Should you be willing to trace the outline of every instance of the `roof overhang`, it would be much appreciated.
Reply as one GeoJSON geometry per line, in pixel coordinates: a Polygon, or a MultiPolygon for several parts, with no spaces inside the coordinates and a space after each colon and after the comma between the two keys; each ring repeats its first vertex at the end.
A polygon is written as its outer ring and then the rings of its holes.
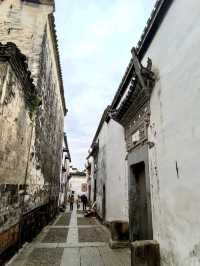
{"type": "Polygon", "coordinates": [[[55,26],[55,19],[53,13],[52,13],[48,15],[48,19],[49,23],[50,31],[52,39],[53,46],[55,54],[55,59],[57,67],[58,74],[58,78],[60,90],[61,98],[63,107],[64,115],[66,115],[68,111],[66,107],[65,97],[64,94],[64,90],[62,74],[61,67],[60,59],[58,47],[57,36],[55,26]]]}
{"type": "Polygon", "coordinates": [[[127,80],[127,84],[125,88],[124,86],[124,92],[125,94],[122,99],[112,110],[112,118],[121,124],[124,125],[124,119],[123,119],[131,106],[134,107],[134,112],[135,112],[149,100],[153,88],[155,84],[156,79],[155,74],[151,71],[152,66],[152,62],[149,58],[146,67],[143,66],[138,58],[136,51],[133,47],[132,52],[132,60],[133,64],[132,71],[132,76],[128,79],[127,80]]]}
{"type": "MultiPolygon", "coordinates": [[[[148,18],[147,24],[143,32],[135,50],[137,56],[140,62],[142,60],[152,41],[154,37],[165,17],[171,5],[174,1],[175,0],[157,0],[149,19],[148,18]]],[[[116,108],[124,94],[127,87],[134,73],[134,65],[133,58],[131,58],[124,75],[116,93],[112,102],[111,107],[112,110],[116,108]]]]}
{"type": "Polygon", "coordinates": [[[36,4],[48,5],[53,6],[53,7],[55,11],[55,1],[53,0],[20,0],[23,2],[28,2],[36,4]]]}

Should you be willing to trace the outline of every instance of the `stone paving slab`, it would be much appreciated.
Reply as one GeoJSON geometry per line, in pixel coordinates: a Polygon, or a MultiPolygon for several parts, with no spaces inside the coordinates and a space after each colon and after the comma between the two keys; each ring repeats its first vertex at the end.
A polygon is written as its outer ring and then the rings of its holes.
{"type": "Polygon", "coordinates": [[[66,213],[59,215],[52,225],[45,227],[37,238],[31,243],[30,243],[14,258],[9,266],[81,266],[130,266],[130,250],[126,249],[121,249],[111,250],[108,244],[109,232],[100,223],[92,218],[87,218],[77,215],[76,209],[67,216],[72,216],[68,225],[66,225],[66,221],[64,217],[66,217],[66,213]],[[81,221],[82,225],[78,225],[76,220],[82,217],[81,221]],[[61,226],[57,224],[61,222],[61,226]],[[90,222],[86,219],[92,220],[90,222]]]}
{"type": "Polygon", "coordinates": [[[105,246],[108,244],[104,242],[84,242],[82,243],[76,243],[78,244],[70,243],[59,243],[58,242],[57,247],[70,248],[77,248],[90,247],[94,247],[105,246]]]}
{"type": "Polygon", "coordinates": [[[80,225],[98,225],[98,223],[95,218],[80,217],[78,217],[77,220],[78,227],[80,225]]]}
{"type": "Polygon", "coordinates": [[[99,248],[93,247],[84,247],[86,248],[81,248],[80,251],[81,262],[81,266],[104,266],[104,264],[102,258],[98,249],[99,248]]]}
{"type": "Polygon", "coordinates": [[[25,264],[28,257],[31,253],[33,249],[32,245],[26,244],[25,244],[22,249],[20,249],[18,253],[5,265],[10,266],[10,265],[15,266],[24,266],[27,264],[25,264]]]}
{"type": "Polygon", "coordinates": [[[77,210],[77,214],[81,214],[84,215],[85,213],[85,211],[81,210],[77,210]]]}
{"type": "Polygon", "coordinates": [[[78,243],[78,234],[77,221],[76,206],[74,206],[74,209],[72,213],[70,222],[69,226],[70,226],[68,235],[67,239],[67,243],[74,244],[78,243]]]}
{"type": "Polygon", "coordinates": [[[38,243],[33,246],[36,248],[57,248],[59,243],[38,243]]]}
{"type": "Polygon", "coordinates": [[[108,242],[109,240],[109,236],[110,235],[106,234],[105,230],[102,229],[100,225],[99,227],[81,228],[78,229],[79,242],[108,242]]]}
{"type": "Polygon", "coordinates": [[[63,225],[59,226],[55,225],[56,226],[51,226],[51,228],[86,228],[97,227],[100,225],[98,224],[94,225],[81,225],[77,226],[79,225],[73,225],[75,226],[71,225],[67,226],[61,226],[63,225]]]}
{"type": "Polygon", "coordinates": [[[66,241],[68,232],[68,228],[50,228],[49,230],[42,241],[42,243],[57,243],[61,242],[61,243],[66,241]]]}
{"type": "Polygon", "coordinates": [[[80,263],[80,249],[78,248],[70,248],[66,249],[68,248],[64,249],[63,255],[62,257],[61,266],[78,266],[82,265],[80,263]]]}
{"type": "Polygon", "coordinates": [[[64,251],[62,259],[61,266],[80,266],[78,265],[85,266],[129,266],[131,265],[130,252],[129,250],[123,249],[111,250],[107,244],[106,246],[98,247],[92,247],[72,248],[68,248],[64,249],[64,251]]]}
{"type": "Polygon", "coordinates": [[[131,266],[131,255],[130,250],[126,249],[110,249],[109,247],[105,246],[103,247],[98,247],[98,249],[102,258],[103,262],[105,266],[131,266]]]}
{"type": "Polygon", "coordinates": [[[49,248],[44,249],[36,248],[38,249],[34,249],[27,259],[25,266],[60,266],[63,252],[63,248],[47,249],[49,248]]]}
{"type": "Polygon", "coordinates": [[[56,248],[60,247],[65,248],[73,248],[90,247],[95,247],[104,246],[108,246],[108,244],[104,242],[90,242],[74,243],[70,243],[64,242],[66,243],[39,243],[34,245],[34,248],[56,248]]]}
{"type": "Polygon", "coordinates": [[[70,222],[71,217],[71,213],[65,213],[61,215],[54,225],[62,226],[63,225],[64,226],[68,226],[70,222]]]}

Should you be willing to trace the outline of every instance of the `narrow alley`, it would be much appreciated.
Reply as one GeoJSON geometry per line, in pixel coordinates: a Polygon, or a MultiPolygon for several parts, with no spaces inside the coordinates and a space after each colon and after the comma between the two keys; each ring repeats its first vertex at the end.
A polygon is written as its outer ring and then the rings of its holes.
{"type": "Polygon", "coordinates": [[[57,266],[76,266],[80,265],[85,266],[105,266],[130,266],[130,250],[126,249],[110,249],[109,244],[108,246],[109,234],[107,228],[100,224],[96,218],[88,218],[84,217],[83,212],[74,208],[73,213],[67,210],[59,215],[51,225],[45,227],[32,243],[27,244],[7,265],[12,266],[40,266],[38,265],[48,266],[52,265],[57,266]]]}
{"type": "Polygon", "coordinates": [[[200,183],[199,167],[200,149],[200,62],[199,55],[200,33],[200,0],[95,0],[91,1],[77,0],[0,0],[0,266],[170,266],[200,266],[200,195],[199,191],[200,183]]]}

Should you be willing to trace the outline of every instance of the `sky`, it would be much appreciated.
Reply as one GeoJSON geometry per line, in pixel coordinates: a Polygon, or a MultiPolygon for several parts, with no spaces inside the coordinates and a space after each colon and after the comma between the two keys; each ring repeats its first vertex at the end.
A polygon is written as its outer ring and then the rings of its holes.
{"type": "Polygon", "coordinates": [[[68,137],[68,143],[72,159],[73,166],[83,169],[88,152],[103,112],[107,105],[111,103],[126,69],[131,57],[131,48],[136,45],[141,35],[154,4],[156,0],[56,0],[56,10],[55,14],[59,48],[62,69],[66,103],[68,109],[68,113],[65,119],[65,131],[68,137]]]}

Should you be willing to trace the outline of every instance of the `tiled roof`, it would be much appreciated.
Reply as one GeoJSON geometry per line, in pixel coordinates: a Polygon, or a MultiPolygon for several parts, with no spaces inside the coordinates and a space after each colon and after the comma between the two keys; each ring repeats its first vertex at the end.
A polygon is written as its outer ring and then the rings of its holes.
{"type": "Polygon", "coordinates": [[[32,97],[32,96],[37,94],[35,86],[33,83],[33,79],[31,77],[31,73],[28,69],[27,59],[25,55],[21,53],[21,52],[15,44],[11,42],[6,43],[8,44],[4,44],[0,43],[0,62],[9,62],[12,68],[16,75],[16,76],[19,80],[20,81],[24,91],[25,101],[26,103],[30,103],[29,102],[32,97]]]}
{"type": "MultiPolygon", "coordinates": [[[[137,45],[136,50],[139,59],[141,60],[146,52],[157,31],[163,20],[170,6],[174,0],[157,0],[154,7],[149,19],[148,20],[140,39],[137,45]]],[[[111,109],[115,109],[126,89],[126,87],[130,80],[132,76],[133,70],[133,62],[132,58],[131,58],[121,82],[115,95],[111,105],[111,109]]]]}
{"type": "Polygon", "coordinates": [[[67,135],[64,131],[64,140],[66,148],[66,152],[68,153],[68,157],[71,163],[71,157],[68,145],[67,135]]]}
{"type": "Polygon", "coordinates": [[[28,2],[37,4],[52,5],[53,5],[55,9],[55,1],[53,0],[21,0],[24,2],[28,2]]]}
{"type": "Polygon", "coordinates": [[[67,112],[67,110],[65,101],[64,92],[63,80],[62,75],[61,66],[59,53],[58,46],[57,36],[55,26],[55,21],[53,13],[52,13],[48,15],[49,22],[51,34],[52,34],[53,44],[54,49],[55,53],[57,69],[59,78],[60,91],[62,100],[62,102],[65,116],[67,112]]]}
{"type": "Polygon", "coordinates": [[[96,140],[100,132],[104,122],[105,122],[108,117],[109,112],[110,108],[110,106],[107,106],[107,107],[104,111],[99,124],[96,132],[92,142],[91,149],[95,144],[96,140]]]}

